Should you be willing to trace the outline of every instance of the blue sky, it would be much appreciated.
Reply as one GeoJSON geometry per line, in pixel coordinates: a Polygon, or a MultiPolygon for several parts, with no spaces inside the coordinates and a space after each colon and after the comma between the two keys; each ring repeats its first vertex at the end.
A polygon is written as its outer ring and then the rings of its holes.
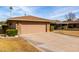
{"type": "Polygon", "coordinates": [[[25,12],[27,14],[25,15],[30,15],[40,17],[49,19],[54,20],[65,20],[65,15],[66,15],[70,12],[76,13],[75,14],[78,19],[79,15],[79,6],[13,6],[13,9],[10,16],[10,11],[9,6],[0,6],[0,20],[2,21],[3,19],[3,21],[10,17],[23,16],[24,16],[25,12]]]}

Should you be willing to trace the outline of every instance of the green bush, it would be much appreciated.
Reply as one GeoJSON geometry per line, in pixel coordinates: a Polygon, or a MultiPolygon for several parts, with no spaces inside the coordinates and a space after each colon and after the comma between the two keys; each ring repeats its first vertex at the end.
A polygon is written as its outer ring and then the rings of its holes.
{"type": "Polygon", "coordinates": [[[17,30],[15,29],[8,29],[7,28],[6,33],[8,36],[13,36],[17,35],[17,30]]]}

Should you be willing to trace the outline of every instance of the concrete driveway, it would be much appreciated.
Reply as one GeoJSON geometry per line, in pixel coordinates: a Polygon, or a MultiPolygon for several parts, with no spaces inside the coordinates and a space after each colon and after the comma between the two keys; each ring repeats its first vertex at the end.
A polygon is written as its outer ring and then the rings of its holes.
{"type": "Polygon", "coordinates": [[[36,46],[36,47],[41,49],[41,51],[45,51],[49,52],[50,51],[61,52],[65,51],[70,52],[76,51],[74,52],[79,51],[79,37],[69,36],[56,33],[51,32],[47,32],[45,33],[39,33],[31,34],[27,34],[21,35],[24,39],[28,40],[36,46]]]}

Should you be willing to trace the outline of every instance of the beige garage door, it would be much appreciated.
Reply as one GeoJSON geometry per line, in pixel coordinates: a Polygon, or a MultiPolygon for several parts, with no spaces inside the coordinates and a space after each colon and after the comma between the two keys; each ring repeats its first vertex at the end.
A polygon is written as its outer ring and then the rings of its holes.
{"type": "Polygon", "coordinates": [[[46,24],[36,23],[30,23],[26,24],[22,24],[21,27],[21,34],[22,34],[35,33],[42,32],[46,32],[46,24]]]}

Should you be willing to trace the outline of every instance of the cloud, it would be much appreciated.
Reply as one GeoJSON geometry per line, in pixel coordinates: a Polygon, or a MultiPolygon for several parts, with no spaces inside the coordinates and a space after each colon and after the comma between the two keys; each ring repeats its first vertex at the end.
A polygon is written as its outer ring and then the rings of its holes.
{"type": "Polygon", "coordinates": [[[7,13],[0,12],[0,21],[3,21],[10,17],[10,13],[6,12],[7,13]]]}
{"type": "MultiPolygon", "coordinates": [[[[12,15],[11,14],[12,17],[19,16],[24,16],[25,12],[27,16],[28,15],[31,15],[40,17],[50,19],[61,19],[59,20],[64,19],[64,16],[70,12],[77,13],[79,12],[79,7],[53,7],[52,5],[52,8],[46,7],[42,7],[38,6],[40,7],[36,6],[35,7],[33,6],[34,7],[30,6],[13,6],[12,15]],[[55,8],[55,9],[54,10],[54,8],[55,8]]],[[[10,17],[10,12],[9,7],[6,8],[5,6],[6,9],[0,9],[0,18],[2,19],[6,19],[10,17]],[[7,9],[8,11],[5,10],[7,9]]],[[[78,18],[78,15],[77,16],[78,18]]]]}
{"type": "Polygon", "coordinates": [[[79,9],[78,8],[68,7],[63,7],[65,8],[61,8],[56,10],[51,14],[50,12],[50,18],[53,19],[60,18],[58,17],[64,16],[70,12],[76,13],[79,12],[79,9]]]}
{"type": "Polygon", "coordinates": [[[16,13],[17,13],[21,15],[24,15],[26,12],[26,15],[30,15],[35,14],[35,11],[40,7],[30,7],[26,6],[28,7],[24,6],[16,6],[18,7],[13,7],[13,11],[11,12],[16,13]]]}
{"type": "Polygon", "coordinates": [[[1,19],[6,19],[10,17],[23,16],[24,16],[25,12],[27,16],[28,15],[34,15],[37,9],[41,8],[39,7],[35,7],[29,6],[31,7],[27,6],[13,6],[13,8],[10,16],[10,11],[9,6],[7,7],[2,7],[0,10],[0,19],[3,20],[1,19]],[[7,11],[6,12],[6,10],[7,10],[7,11]]]}

